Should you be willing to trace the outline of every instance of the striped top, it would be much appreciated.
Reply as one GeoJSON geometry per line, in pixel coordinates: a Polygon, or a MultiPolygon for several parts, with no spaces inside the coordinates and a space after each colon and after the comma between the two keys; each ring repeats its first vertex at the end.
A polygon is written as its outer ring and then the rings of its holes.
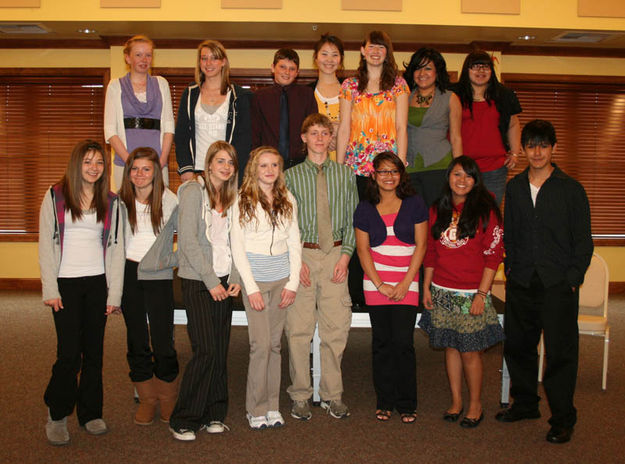
{"type": "Polygon", "coordinates": [[[272,282],[289,277],[290,273],[289,252],[273,256],[258,254],[247,252],[246,255],[248,259],[255,282],[272,282]]]}
{"type": "MultiPolygon", "coordinates": [[[[371,248],[371,254],[375,268],[383,282],[390,285],[395,285],[400,282],[408,270],[415,248],[415,244],[409,244],[398,239],[395,234],[393,225],[398,214],[396,213],[381,216],[386,228],[387,236],[382,244],[371,248]]],[[[404,299],[396,302],[381,294],[367,275],[364,275],[363,286],[366,305],[407,305],[418,306],[419,277],[417,273],[404,299]]]]}
{"type": "MultiPolygon", "coordinates": [[[[358,202],[358,196],[354,174],[348,167],[327,159],[322,165],[322,169],[325,171],[328,188],[328,198],[330,205],[330,212],[332,223],[333,241],[343,240],[341,252],[351,256],[355,249],[355,236],[353,226],[353,215],[358,202]]],[[[316,185],[317,169],[315,164],[306,157],[305,161],[285,171],[285,178],[288,190],[295,196],[298,207],[298,223],[302,242],[318,243],[318,237],[316,213],[316,185]]]]}

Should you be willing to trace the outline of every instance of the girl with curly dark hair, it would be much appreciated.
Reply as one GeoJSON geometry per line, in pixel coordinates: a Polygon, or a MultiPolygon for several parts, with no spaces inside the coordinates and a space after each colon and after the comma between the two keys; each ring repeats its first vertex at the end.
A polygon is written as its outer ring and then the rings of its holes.
{"type": "Polygon", "coordinates": [[[461,107],[459,98],[449,90],[450,83],[445,60],[438,51],[430,48],[421,48],[412,55],[404,73],[404,77],[411,91],[409,101],[407,135],[408,139],[407,150],[407,168],[412,184],[423,197],[429,207],[440,194],[445,181],[446,168],[454,157],[462,155],[461,122],[461,107]]]}

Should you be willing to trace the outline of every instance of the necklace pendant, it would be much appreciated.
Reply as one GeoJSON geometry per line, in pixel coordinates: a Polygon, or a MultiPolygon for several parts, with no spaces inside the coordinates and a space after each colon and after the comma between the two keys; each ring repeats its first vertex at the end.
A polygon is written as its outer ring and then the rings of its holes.
{"type": "Polygon", "coordinates": [[[416,100],[417,104],[430,104],[428,103],[432,101],[433,95],[421,96],[423,95],[417,94],[416,96],[416,100]]]}

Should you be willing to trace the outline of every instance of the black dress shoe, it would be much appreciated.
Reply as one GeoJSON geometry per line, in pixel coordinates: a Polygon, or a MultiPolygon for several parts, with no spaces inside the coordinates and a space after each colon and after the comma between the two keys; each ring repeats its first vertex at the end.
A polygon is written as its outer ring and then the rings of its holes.
{"type": "Polygon", "coordinates": [[[443,416],[443,420],[447,421],[448,422],[454,422],[458,421],[459,418],[463,412],[462,408],[458,413],[451,413],[446,411],[443,416]]]}
{"type": "Polygon", "coordinates": [[[476,419],[464,417],[460,423],[460,426],[464,428],[474,428],[478,426],[483,419],[484,416],[483,411],[480,416],[476,419]]]}
{"type": "Polygon", "coordinates": [[[496,414],[495,419],[501,422],[514,422],[527,419],[536,419],[542,417],[538,409],[532,410],[525,410],[513,407],[501,411],[496,414]]]}
{"type": "Polygon", "coordinates": [[[566,443],[570,441],[573,431],[573,427],[562,427],[552,426],[547,435],[546,436],[546,440],[551,443],[557,444],[566,443]]]}

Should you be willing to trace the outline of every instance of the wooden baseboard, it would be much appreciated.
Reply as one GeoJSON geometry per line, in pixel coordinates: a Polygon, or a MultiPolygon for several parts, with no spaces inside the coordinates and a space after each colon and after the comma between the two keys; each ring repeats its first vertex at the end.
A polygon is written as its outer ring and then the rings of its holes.
{"type": "MultiPolygon", "coordinates": [[[[41,291],[41,283],[40,279],[36,279],[4,278],[0,278],[0,290],[10,290],[33,291],[41,291]]],[[[621,294],[625,293],[625,282],[610,282],[609,287],[609,295],[617,294],[621,294]]]]}
{"type": "Polygon", "coordinates": [[[32,291],[41,291],[42,288],[40,279],[18,278],[0,278],[0,290],[9,290],[32,291]]]}
{"type": "Polygon", "coordinates": [[[609,287],[609,294],[621,294],[625,293],[625,282],[610,282],[609,287]]]}

